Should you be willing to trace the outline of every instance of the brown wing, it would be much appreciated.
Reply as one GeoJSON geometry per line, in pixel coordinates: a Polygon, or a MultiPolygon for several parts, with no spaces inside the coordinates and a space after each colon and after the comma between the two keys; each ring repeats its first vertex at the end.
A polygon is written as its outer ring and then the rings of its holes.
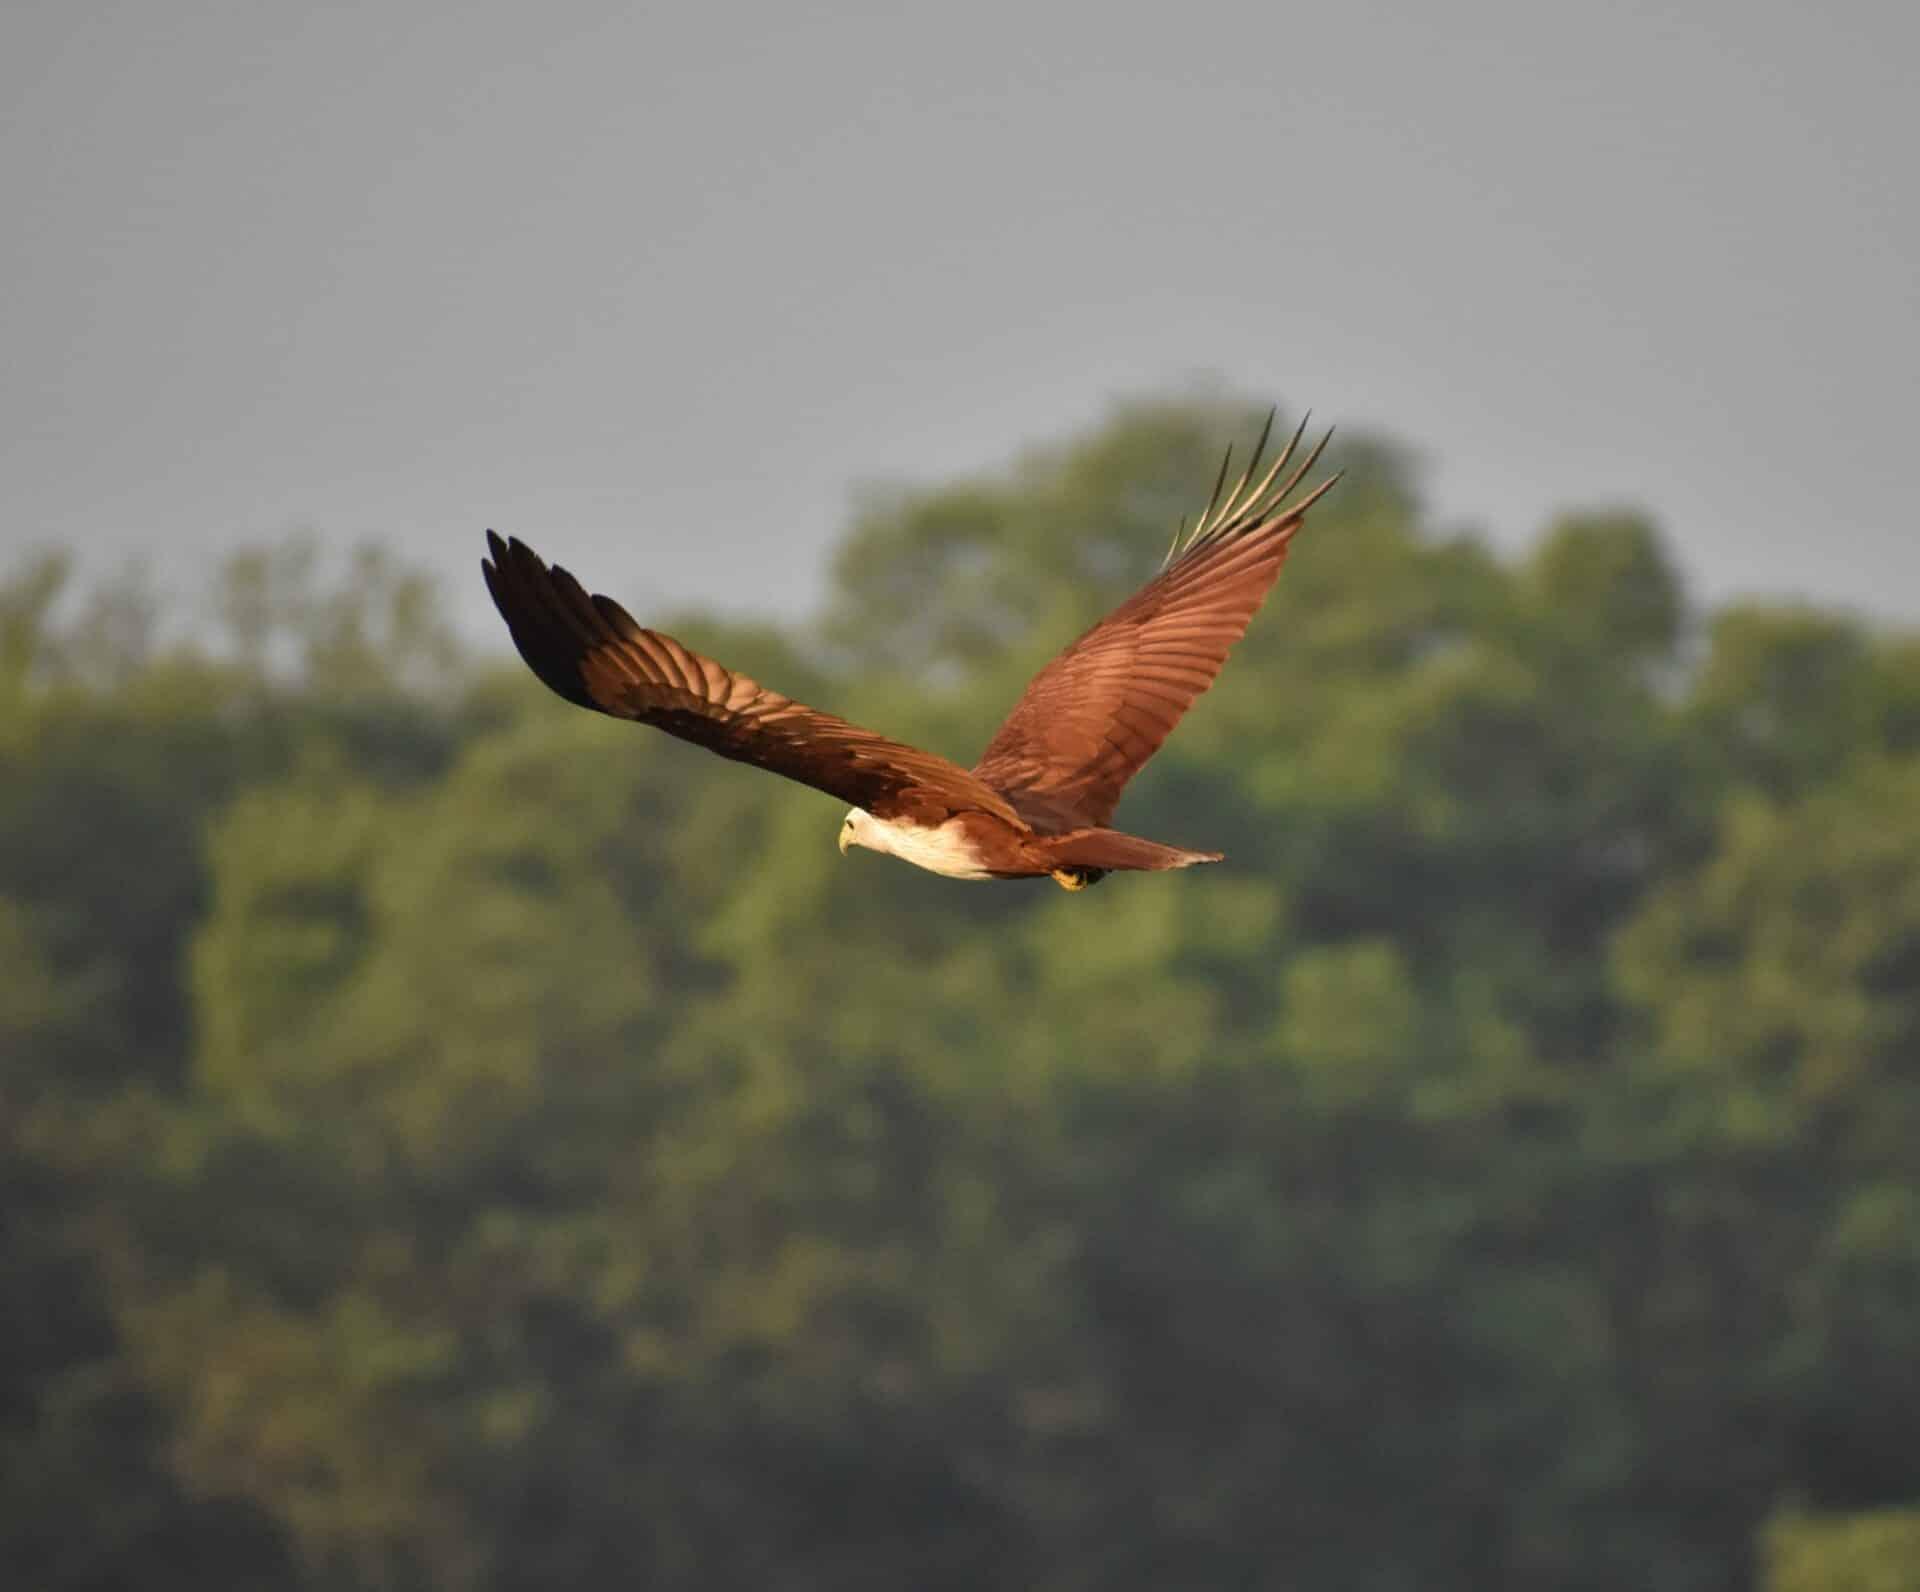
{"type": "Polygon", "coordinates": [[[1273,585],[1293,537],[1310,506],[1334,484],[1333,476],[1290,507],[1283,502],[1317,461],[1331,432],[1276,490],[1274,484],[1304,434],[1305,420],[1272,466],[1250,487],[1272,427],[1270,414],[1251,462],[1223,503],[1219,498],[1231,457],[1224,461],[1208,508],[1183,544],[1177,536],[1162,570],[1132,597],[1077,639],[1035,676],[973,770],[1043,831],[1109,823],[1125,784],[1156,751],[1197,697],[1208,688],[1273,585]]]}
{"type": "Polygon", "coordinates": [[[609,715],[648,724],[720,754],[805,783],[878,815],[936,824],[955,811],[986,811],[1024,828],[1005,798],[945,758],[904,745],[788,699],[692,651],[663,633],[643,628],[612,598],[587,593],[564,568],[548,566],[518,538],[504,542],[489,530],[490,558],[481,565],[490,591],[525,662],[548,687],[571,702],[609,715]]]}

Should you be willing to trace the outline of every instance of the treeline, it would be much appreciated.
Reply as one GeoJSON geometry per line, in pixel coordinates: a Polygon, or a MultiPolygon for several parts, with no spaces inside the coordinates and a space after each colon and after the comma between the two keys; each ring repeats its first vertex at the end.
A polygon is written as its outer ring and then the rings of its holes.
{"type": "MultiPolygon", "coordinates": [[[[951,884],[836,845],[831,800],[561,704],[502,652],[462,658],[420,576],[374,553],[335,576],[297,547],[237,558],[186,612],[131,581],[68,593],[58,558],[16,560],[0,597],[0,1580],[22,1588],[949,1588],[1708,1589],[1920,1587],[1920,638],[1806,606],[1691,607],[1658,533],[1631,511],[1566,518],[1517,561],[1429,528],[1399,450],[1362,440],[1226,674],[1127,797],[1127,827],[1228,852],[1225,868],[1059,889],[951,884]]],[[[970,760],[1034,666],[1144,576],[1249,415],[1231,404],[1173,401],[1121,408],[1096,432],[981,479],[869,500],[837,554],[829,611],[804,630],[647,615],[788,693],[970,760]]],[[[642,559],[584,573],[647,614],[642,559]]]]}

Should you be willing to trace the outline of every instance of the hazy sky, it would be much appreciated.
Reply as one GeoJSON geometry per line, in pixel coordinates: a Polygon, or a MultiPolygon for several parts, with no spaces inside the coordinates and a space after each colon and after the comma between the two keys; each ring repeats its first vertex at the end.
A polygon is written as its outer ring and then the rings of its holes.
{"type": "Polygon", "coordinates": [[[1906,454],[1920,421],[1919,23],[1912,5],[1413,3],[1098,5],[284,5],[12,0],[0,21],[0,356],[0,561],[41,540],[80,544],[108,564],[144,548],[166,585],[190,594],[206,554],[305,525],[341,541],[377,533],[444,575],[463,624],[483,617],[476,562],[484,526],[515,530],[643,609],[697,600],[799,612],[859,479],[942,479],[1094,422],[1110,400],[1210,375],[1237,389],[1399,435],[1424,453],[1435,508],[1517,546],[1559,507],[1631,501],[1660,516],[1702,594],[1801,593],[1920,618],[1920,554],[1906,454]]]}

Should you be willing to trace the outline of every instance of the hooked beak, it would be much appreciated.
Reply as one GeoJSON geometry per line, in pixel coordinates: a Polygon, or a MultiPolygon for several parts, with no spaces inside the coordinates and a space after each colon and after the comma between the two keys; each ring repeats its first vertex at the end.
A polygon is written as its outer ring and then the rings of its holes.
{"type": "Polygon", "coordinates": [[[846,855],[852,842],[849,829],[843,826],[838,836],[838,848],[842,856],[846,855]]]}

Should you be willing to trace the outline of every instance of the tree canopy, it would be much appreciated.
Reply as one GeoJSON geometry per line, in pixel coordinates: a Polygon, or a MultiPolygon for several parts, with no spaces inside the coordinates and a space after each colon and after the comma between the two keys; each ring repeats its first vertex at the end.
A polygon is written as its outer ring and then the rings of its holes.
{"type": "MultiPolygon", "coordinates": [[[[503,652],[463,654],[418,573],[369,548],[337,576],[299,544],[236,557],[184,626],[135,577],[74,597],[57,553],[0,571],[0,1558],[7,1585],[426,1589],[1274,1586],[1362,1589],[1920,1587],[1920,704],[1920,638],[1805,606],[1698,607],[1654,523],[1611,508],[1566,516],[1518,558],[1430,526],[1405,449],[1358,438],[1249,638],[1122,805],[1126,828],[1228,853],[1226,867],[1063,894],[1049,885],[962,886],[837,848],[830,800],[555,701],[503,652]]],[[[1162,399],[975,479],[863,497],[818,622],[774,627],[649,615],[776,688],[969,762],[1034,666],[1144,577],[1255,416],[1229,400],[1162,399]]]]}

